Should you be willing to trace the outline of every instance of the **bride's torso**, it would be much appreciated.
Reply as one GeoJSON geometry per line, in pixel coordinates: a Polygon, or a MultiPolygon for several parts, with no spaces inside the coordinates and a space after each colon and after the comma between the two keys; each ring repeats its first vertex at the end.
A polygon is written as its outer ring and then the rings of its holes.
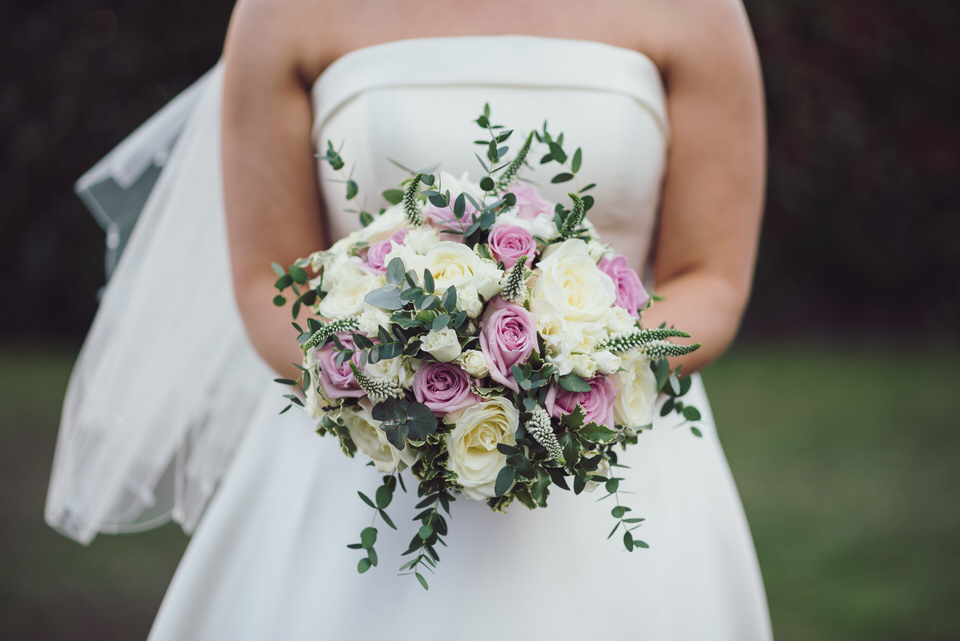
{"type": "MultiPolygon", "coordinates": [[[[544,147],[531,154],[531,167],[523,174],[534,181],[548,200],[569,203],[568,192],[596,183],[590,193],[597,202],[589,216],[604,238],[638,270],[645,265],[658,209],[669,135],[664,89],[656,63],[646,56],[629,49],[581,40],[519,36],[467,36],[446,38],[420,38],[364,47],[342,56],[326,68],[312,87],[315,147],[322,152],[330,141],[339,148],[361,192],[361,206],[375,213],[384,203],[380,194],[407,175],[390,160],[414,169],[441,163],[441,169],[456,175],[469,171],[476,180],[483,170],[475,154],[483,150],[472,142],[487,137],[474,121],[488,102],[494,122],[518,131],[510,141],[515,151],[527,131],[541,129],[546,119],[551,134],[564,133],[564,149],[570,154],[582,147],[583,164],[575,182],[551,185],[550,178],[559,171],[555,164],[539,165],[544,147]]],[[[331,238],[337,239],[357,227],[356,202],[345,203],[343,186],[333,181],[344,179],[321,161],[318,166],[331,238]]]]}

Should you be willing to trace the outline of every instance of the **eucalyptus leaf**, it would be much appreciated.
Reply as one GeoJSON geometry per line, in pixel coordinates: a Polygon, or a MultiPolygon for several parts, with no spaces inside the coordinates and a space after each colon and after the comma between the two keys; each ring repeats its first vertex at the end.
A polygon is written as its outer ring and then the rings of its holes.
{"type": "Polygon", "coordinates": [[[403,307],[404,301],[401,299],[399,291],[395,285],[388,285],[383,287],[369,292],[365,295],[364,300],[368,303],[376,307],[386,310],[396,310],[403,307]]]}
{"type": "Polygon", "coordinates": [[[572,373],[559,377],[558,383],[562,389],[573,392],[589,393],[591,390],[589,383],[582,378],[572,373]]]}

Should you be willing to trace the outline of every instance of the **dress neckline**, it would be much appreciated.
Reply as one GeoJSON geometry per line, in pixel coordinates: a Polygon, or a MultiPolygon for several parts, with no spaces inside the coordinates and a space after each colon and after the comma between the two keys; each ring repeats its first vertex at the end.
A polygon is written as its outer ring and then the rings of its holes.
{"type": "Polygon", "coordinates": [[[315,93],[317,87],[328,73],[335,73],[339,67],[350,64],[356,58],[363,57],[374,53],[389,52],[394,49],[400,49],[424,46],[443,46],[458,42],[476,41],[489,43],[494,41],[540,43],[556,45],[565,45],[573,47],[607,49],[627,57],[634,57],[655,70],[663,88],[662,72],[651,57],[637,50],[598,41],[581,39],[520,34],[441,36],[407,38],[364,46],[347,52],[334,60],[323,69],[311,85],[311,93],[315,93]]]}
{"type": "Polygon", "coordinates": [[[659,69],[650,57],[638,51],[595,41],[524,35],[477,35],[473,36],[429,37],[397,40],[359,48],[342,55],[327,66],[314,82],[310,92],[314,109],[314,138],[330,116],[355,97],[370,90],[401,87],[482,86],[544,87],[613,92],[631,96],[649,110],[663,132],[667,133],[666,89],[659,69]]]}

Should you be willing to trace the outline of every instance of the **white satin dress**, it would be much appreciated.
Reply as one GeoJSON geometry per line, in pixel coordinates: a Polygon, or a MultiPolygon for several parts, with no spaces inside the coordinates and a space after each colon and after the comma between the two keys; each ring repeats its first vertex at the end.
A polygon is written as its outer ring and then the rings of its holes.
{"type": "MultiPolygon", "coordinates": [[[[669,419],[659,421],[623,459],[627,503],[647,521],[636,533],[651,549],[626,553],[617,537],[605,539],[613,523],[610,501],[597,502],[601,494],[575,496],[554,487],[548,509],[531,511],[517,504],[505,514],[493,514],[484,504],[462,499],[453,504],[447,545],[426,593],[411,576],[398,576],[401,554],[413,533],[414,498],[399,493],[389,511],[400,528],[399,534],[380,524],[379,566],[361,576],[356,569],[360,554],[347,548],[374,516],[355,491],[373,492],[381,477],[361,459],[345,459],[334,439],[316,437],[310,421],[298,411],[280,415],[282,387],[267,383],[249,429],[191,542],[160,609],[150,641],[227,640],[558,640],[753,641],[771,638],[767,606],[750,533],[698,378],[691,395],[704,414],[702,439],[669,419]]],[[[605,239],[642,271],[655,225],[669,139],[664,90],[656,66],[640,53],[590,42],[509,36],[399,41],[354,51],[329,66],[313,88],[316,149],[339,143],[370,208],[375,208],[380,190],[394,186],[403,174],[388,158],[416,168],[439,162],[450,173],[479,172],[473,140],[485,137],[473,121],[489,102],[494,121],[524,133],[548,120],[551,132],[563,132],[568,150],[583,147],[582,185],[597,182],[592,219],[605,239]]],[[[353,214],[344,213],[343,185],[329,182],[328,167],[319,169],[334,238],[358,226],[353,214]]],[[[549,197],[564,199],[568,186],[549,187],[549,174],[533,172],[549,197]]]]}

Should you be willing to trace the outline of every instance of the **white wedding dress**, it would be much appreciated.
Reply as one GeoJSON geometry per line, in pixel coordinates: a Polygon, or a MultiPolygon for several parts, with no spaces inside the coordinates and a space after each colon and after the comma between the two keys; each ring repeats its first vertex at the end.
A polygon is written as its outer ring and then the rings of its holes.
{"type": "MultiPolygon", "coordinates": [[[[427,593],[409,576],[397,576],[402,552],[413,533],[414,496],[399,493],[388,511],[401,530],[397,533],[379,523],[379,566],[360,576],[355,569],[361,554],[346,548],[374,516],[355,491],[373,492],[381,477],[361,459],[346,459],[333,438],[319,438],[302,412],[278,415],[284,391],[257,362],[241,360],[243,376],[226,427],[216,428],[221,446],[203,446],[214,437],[195,425],[218,425],[217,409],[199,399],[205,420],[187,420],[149,472],[127,481],[123,496],[98,501],[103,485],[85,488],[83,467],[94,454],[78,455],[69,448],[96,451],[104,438],[74,436],[96,428],[64,426],[46,518],[79,539],[154,522],[142,513],[171,515],[192,528],[223,469],[227,470],[195,533],[161,607],[150,637],[151,641],[299,639],[611,639],[747,641],[771,639],[766,602],[747,523],[717,436],[699,377],[689,395],[704,414],[699,440],[673,418],[659,420],[622,459],[626,503],[647,520],[636,533],[651,549],[626,553],[617,537],[605,539],[614,523],[602,492],[577,496],[553,487],[549,509],[530,511],[518,504],[495,515],[484,504],[462,499],[453,503],[449,537],[427,593]],[[159,490],[172,477],[170,499],[159,490]]],[[[320,76],[313,89],[316,149],[340,144],[370,209],[376,209],[380,190],[394,186],[404,174],[388,158],[416,168],[440,162],[448,173],[479,172],[473,140],[485,137],[473,121],[489,102],[494,121],[524,133],[548,120],[551,133],[563,132],[567,149],[584,148],[580,185],[597,182],[592,220],[606,240],[643,272],[655,225],[669,139],[664,89],[656,66],[640,53],[596,43],[517,36],[405,40],[358,50],[336,61],[320,76]]],[[[358,226],[354,215],[345,213],[341,184],[329,182],[328,167],[318,167],[334,239],[358,226]]],[[[194,120],[209,114],[203,132],[215,125],[219,79],[215,71],[196,104],[194,120]]],[[[551,186],[546,171],[525,174],[540,183],[547,197],[564,200],[568,185],[551,186]]],[[[216,361],[231,384],[237,368],[227,368],[230,341],[216,361]]],[[[83,390],[72,389],[72,416],[84,416],[83,390]]],[[[136,408],[126,408],[125,425],[137,422],[136,408]]],[[[107,422],[110,409],[100,402],[97,420],[107,422]]],[[[173,163],[188,164],[195,151],[173,163]]],[[[226,382],[201,388],[220,390],[226,382]]]]}

